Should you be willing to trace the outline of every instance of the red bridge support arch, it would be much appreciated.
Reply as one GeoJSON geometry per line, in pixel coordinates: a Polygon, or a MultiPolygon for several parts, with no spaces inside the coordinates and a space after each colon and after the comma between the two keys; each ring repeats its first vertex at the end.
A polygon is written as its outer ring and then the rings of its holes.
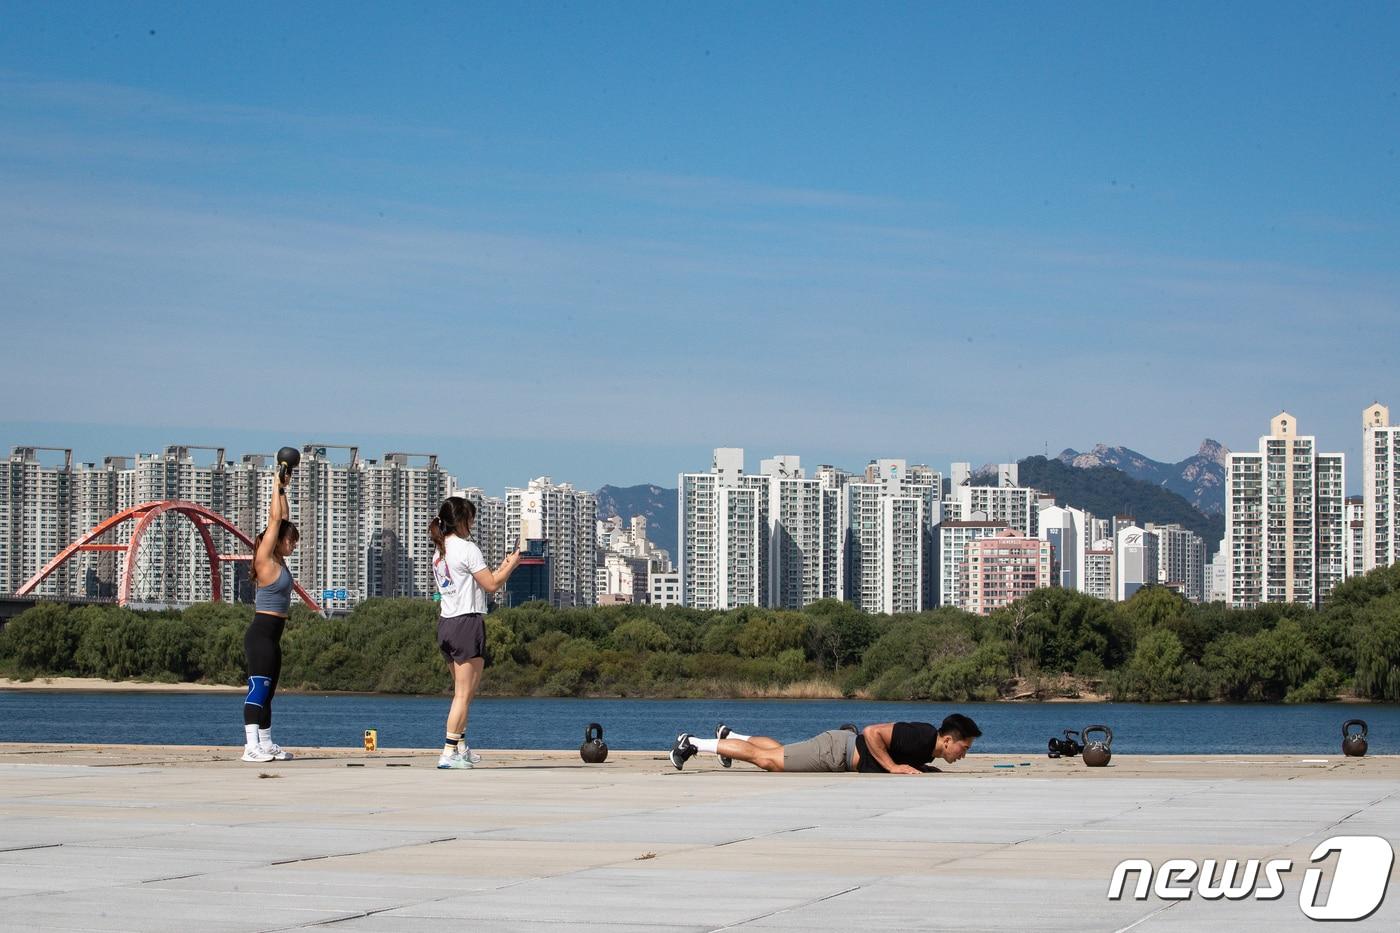
{"type": "MultiPolygon", "coordinates": [[[[212,601],[222,601],[221,561],[251,561],[254,542],[238,528],[218,514],[196,503],[183,500],[163,500],[144,503],[118,513],[104,520],[60,552],[47,564],[16,591],[15,596],[28,596],[46,578],[66,561],[81,551],[125,551],[124,572],[118,595],[118,603],[125,606],[129,603],[140,542],[152,522],[160,516],[171,512],[182,515],[193,523],[199,533],[209,560],[212,601]],[[231,534],[249,548],[249,555],[219,555],[209,530],[210,526],[218,527],[231,534]],[[135,520],[136,524],[127,543],[101,544],[96,540],[128,520],[135,520]]],[[[314,611],[319,611],[319,607],[298,582],[294,584],[295,591],[305,604],[314,611]]]]}

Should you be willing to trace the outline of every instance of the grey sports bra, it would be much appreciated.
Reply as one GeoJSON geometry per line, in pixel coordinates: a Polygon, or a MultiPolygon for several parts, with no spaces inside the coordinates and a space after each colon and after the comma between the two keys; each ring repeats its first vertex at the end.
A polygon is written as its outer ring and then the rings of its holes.
{"type": "Polygon", "coordinates": [[[284,564],[276,581],[270,585],[258,587],[255,594],[255,611],[275,614],[284,616],[288,614],[290,605],[293,586],[292,576],[284,564]]]}

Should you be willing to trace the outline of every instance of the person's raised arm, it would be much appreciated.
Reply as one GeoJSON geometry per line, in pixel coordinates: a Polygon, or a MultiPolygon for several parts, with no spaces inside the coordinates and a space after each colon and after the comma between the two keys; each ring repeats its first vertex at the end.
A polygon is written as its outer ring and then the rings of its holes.
{"type": "Polygon", "coordinates": [[[276,549],[280,534],[282,521],[288,517],[288,508],[285,492],[285,478],[278,472],[273,494],[270,498],[267,525],[254,555],[254,569],[259,578],[263,578],[262,569],[271,562],[275,562],[276,549]]]}
{"type": "Polygon", "coordinates": [[[489,594],[493,594],[503,587],[508,579],[520,562],[521,553],[517,550],[506,556],[499,567],[494,571],[484,568],[473,573],[473,576],[482,589],[489,594]]]}
{"type": "Polygon", "coordinates": [[[888,753],[893,736],[893,722],[887,722],[866,726],[862,731],[867,751],[874,760],[889,773],[898,774],[920,774],[920,770],[908,765],[896,764],[888,753]]]}

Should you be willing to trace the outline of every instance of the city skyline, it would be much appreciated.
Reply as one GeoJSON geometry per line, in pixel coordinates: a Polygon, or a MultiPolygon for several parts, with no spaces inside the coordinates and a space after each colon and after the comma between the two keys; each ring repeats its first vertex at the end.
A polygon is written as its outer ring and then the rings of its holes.
{"type": "MultiPolygon", "coordinates": [[[[33,431],[6,436],[3,429],[15,423],[0,420],[0,450],[21,446],[72,450],[74,463],[100,463],[104,457],[159,453],[171,446],[188,446],[212,460],[214,448],[223,448],[230,460],[246,455],[269,455],[282,446],[325,445],[333,449],[355,447],[362,458],[376,459],[391,451],[432,452],[463,487],[477,487],[488,493],[524,486],[534,477],[547,476],[593,492],[606,485],[620,488],[648,485],[675,489],[676,477],[693,469],[714,447],[686,447],[675,452],[682,466],[678,473],[645,477],[624,457],[604,463],[594,460],[581,477],[551,467],[559,461],[557,445],[546,439],[520,443],[529,453],[520,470],[497,463],[474,471],[469,466],[475,458],[460,444],[435,444],[432,436],[384,435],[325,435],[308,442],[281,433],[240,431],[138,429],[134,436],[148,439],[148,443],[123,443],[124,434],[119,428],[98,428],[96,436],[113,438],[113,449],[93,443],[85,447],[65,435],[37,430],[37,424],[24,424],[33,431]],[[447,451],[457,448],[460,460],[447,451]],[[50,439],[35,440],[38,434],[50,439]]],[[[919,445],[893,443],[870,449],[847,451],[848,457],[822,457],[822,445],[798,450],[762,443],[755,449],[732,444],[745,452],[744,472],[756,473],[761,460],[769,456],[797,455],[810,463],[824,463],[856,472],[888,453],[898,454],[902,459],[942,469],[959,462],[969,462],[975,470],[1047,454],[1045,448],[1001,458],[979,459],[957,448],[943,457],[926,458],[906,453],[919,445]]],[[[1383,398],[1353,412],[1350,441],[1333,442],[1332,436],[1348,436],[1328,429],[1313,430],[1315,422],[1296,416],[1319,440],[1320,446],[1346,454],[1346,494],[1362,493],[1362,413],[1386,402],[1383,398]]],[[[1129,448],[1168,465],[1196,454],[1198,446],[1179,452],[1166,451],[1159,456],[1132,443],[1101,441],[1109,446],[1129,448]]],[[[1066,449],[1088,452],[1095,445],[1049,444],[1048,455],[1052,459],[1066,449]]],[[[1251,450],[1259,438],[1256,432],[1237,447],[1221,440],[1229,451],[1251,450]]],[[[1286,407],[1269,412],[1294,414],[1304,408],[1286,407]]],[[[1222,439],[1210,436],[1201,441],[1222,439]]]]}
{"type": "Polygon", "coordinates": [[[1245,450],[1260,419],[1287,409],[1353,465],[1360,462],[1353,412],[1400,396],[1400,374],[1365,355],[1400,338],[1399,80],[1390,64],[1400,27],[1388,8],[1249,3],[962,12],[952,8],[774,5],[665,11],[629,4],[589,9],[436,8],[403,13],[311,4],[265,17],[172,5],[16,8],[0,40],[0,310],[10,353],[0,377],[7,402],[0,437],[101,453],[116,432],[264,450],[288,438],[437,451],[473,484],[493,489],[542,467],[587,486],[669,482],[712,446],[732,445],[858,467],[860,456],[999,462],[1102,442],[1176,461],[1209,436],[1245,450]]]}

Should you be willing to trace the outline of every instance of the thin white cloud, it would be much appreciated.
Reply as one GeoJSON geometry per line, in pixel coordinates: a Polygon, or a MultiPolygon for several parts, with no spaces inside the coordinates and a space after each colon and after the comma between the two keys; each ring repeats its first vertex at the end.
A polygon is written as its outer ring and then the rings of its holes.
{"type": "Polygon", "coordinates": [[[638,199],[674,205],[681,204],[700,209],[731,208],[739,205],[852,211],[884,210],[909,206],[907,202],[898,199],[836,190],[761,184],[738,179],[641,171],[604,173],[595,177],[606,188],[638,199]]]}
{"type": "Polygon", "coordinates": [[[50,112],[61,111],[126,117],[141,121],[173,121],[186,124],[234,127],[263,126],[306,131],[442,138],[458,135],[440,127],[392,121],[356,114],[313,114],[224,101],[197,101],[136,86],[101,82],[44,79],[10,72],[0,72],[0,97],[7,101],[9,107],[28,106],[50,112]]]}

